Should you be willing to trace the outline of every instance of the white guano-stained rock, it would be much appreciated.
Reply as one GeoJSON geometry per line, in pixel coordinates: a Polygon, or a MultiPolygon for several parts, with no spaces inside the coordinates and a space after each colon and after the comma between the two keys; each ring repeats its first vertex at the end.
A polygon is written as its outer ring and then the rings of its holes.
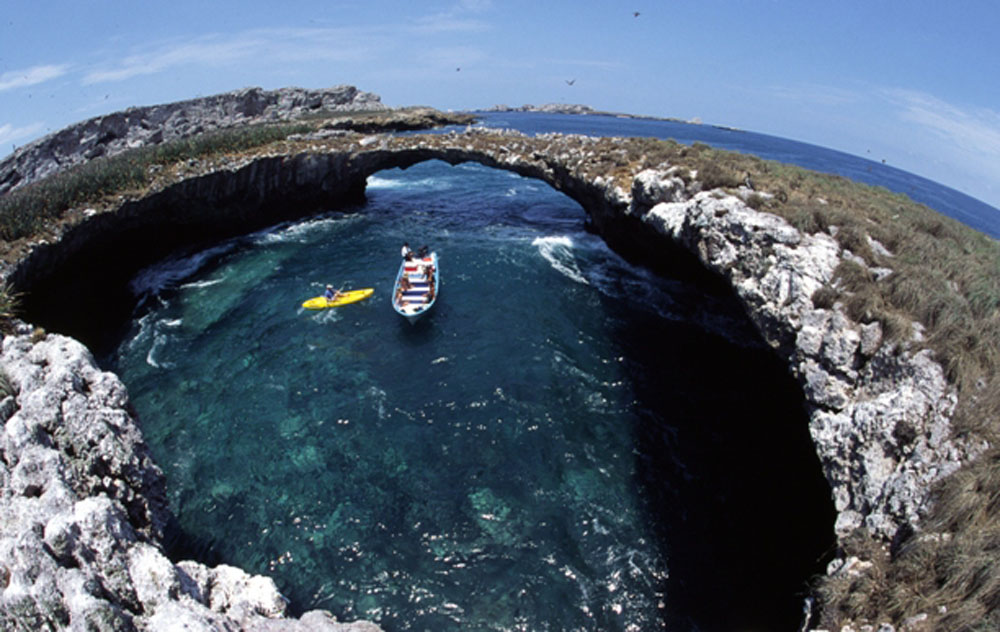
{"type": "MultiPolygon", "coordinates": [[[[86,347],[69,338],[52,334],[35,343],[27,333],[3,338],[0,367],[16,393],[0,401],[0,605],[0,629],[194,630],[306,630],[298,620],[285,618],[286,603],[270,577],[252,575],[230,566],[209,567],[193,562],[171,563],[159,545],[166,513],[162,474],[150,459],[139,428],[130,411],[126,390],[116,376],[98,369],[86,347]]],[[[327,613],[313,616],[329,630],[346,630],[327,613]]]]}
{"type": "Polygon", "coordinates": [[[706,267],[728,280],[766,341],[787,359],[793,373],[798,377],[811,410],[810,430],[838,512],[835,530],[842,536],[863,525],[881,538],[891,539],[903,524],[915,528],[927,507],[930,484],[953,471],[978,448],[952,439],[950,421],[958,397],[929,351],[914,351],[882,345],[882,327],[877,323],[853,323],[838,307],[822,309],[814,307],[811,295],[829,281],[844,254],[834,239],[825,234],[803,235],[781,218],[751,209],[740,198],[715,191],[701,192],[688,199],[678,192],[671,174],[646,171],[637,176],[628,212],[697,256],[706,267]]]}

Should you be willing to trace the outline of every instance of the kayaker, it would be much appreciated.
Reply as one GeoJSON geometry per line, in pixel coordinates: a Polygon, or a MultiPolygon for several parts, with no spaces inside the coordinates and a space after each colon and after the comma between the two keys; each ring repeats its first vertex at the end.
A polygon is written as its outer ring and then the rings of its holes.
{"type": "Polygon", "coordinates": [[[332,301],[340,298],[344,295],[338,290],[335,290],[330,284],[327,284],[324,296],[328,301],[332,301]]]}

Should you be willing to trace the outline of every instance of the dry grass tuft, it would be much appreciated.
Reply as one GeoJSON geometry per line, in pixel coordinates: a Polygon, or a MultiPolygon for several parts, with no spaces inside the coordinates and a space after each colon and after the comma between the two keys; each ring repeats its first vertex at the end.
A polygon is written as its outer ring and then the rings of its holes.
{"type": "Polygon", "coordinates": [[[0,333],[5,334],[11,333],[13,329],[13,322],[17,315],[20,303],[19,297],[11,288],[7,283],[0,286],[0,333]]]}
{"type": "Polygon", "coordinates": [[[877,554],[870,558],[876,562],[864,579],[835,578],[822,581],[818,589],[826,605],[822,623],[835,628],[845,622],[872,623],[889,620],[898,623],[919,614],[927,615],[927,630],[1000,630],[1000,506],[1000,450],[994,449],[975,462],[963,468],[941,483],[935,493],[935,506],[922,533],[914,535],[901,545],[891,558],[877,554]]]}
{"type": "Polygon", "coordinates": [[[6,374],[0,371],[0,400],[2,400],[9,396],[16,396],[16,390],[9,378],[6,374]]]}

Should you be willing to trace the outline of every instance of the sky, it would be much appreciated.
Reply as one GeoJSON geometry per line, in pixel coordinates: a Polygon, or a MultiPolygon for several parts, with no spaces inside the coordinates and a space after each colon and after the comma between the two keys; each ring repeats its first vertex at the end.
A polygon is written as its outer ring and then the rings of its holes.
{"type": "Polygon", "coordinates": [[[176,101],[254,86],[270,89],[292,86],[314,89],[346,84],[377,94],[389,106],[428,105],[444,110],[482,109],[499,104],[585,104],[600,110],[692,120],[764,133],[833,148],[910,171],[1000,207],[1000,4],[995,0],[637,0],[628,2],[585,0],[361,0],[229,1],[3,0],[0,16],[0,159],[17,147],[78,121],[130,107],[176,101]]]}

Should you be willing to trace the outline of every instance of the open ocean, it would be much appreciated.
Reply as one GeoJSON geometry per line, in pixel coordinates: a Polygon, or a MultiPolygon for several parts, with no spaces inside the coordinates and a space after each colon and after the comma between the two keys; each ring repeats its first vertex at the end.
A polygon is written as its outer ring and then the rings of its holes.
{"type": "MultiPolygon", "coordinates": [[[[809,440],[801,393],[730,298],[709,292],[686,279],[660,276],[629,264],[585,230],[585,214],[576,203],[542,183],[486,167],[431,162],[370,177],[367,204],[350,213],[332,213],[235,239],[201,252],[183,254],[142,271],[131,284],[140,301],[131,329],[106,364],[125,380],[157,463],[165,470],[173,514],[171,555],[270,574],[297,613],[323,607],[343,620],[372,619],[388,630],[637,630],[794,629],[810,575],[821,571],[832,544],[833,507],[809,440]],[[391,310],[390,295],[402,242],[431,246],[440,256],[441,293],[433,312],[412,326],[391,310]],[[328,283],[348,289],[375,288],[371,300],[317,313],[299,307],[328,283]]],[[[483,115],[487,125],[541,131],[668,137],[750,152],[900,189],[956,217],[975,216],[982,230],[997,231],[997,220],[961,194],[883,165],[774,137],[659,121],[507,113],[483,115]],[[690,127],[713,138],[684,136],[690,127]]]]}

